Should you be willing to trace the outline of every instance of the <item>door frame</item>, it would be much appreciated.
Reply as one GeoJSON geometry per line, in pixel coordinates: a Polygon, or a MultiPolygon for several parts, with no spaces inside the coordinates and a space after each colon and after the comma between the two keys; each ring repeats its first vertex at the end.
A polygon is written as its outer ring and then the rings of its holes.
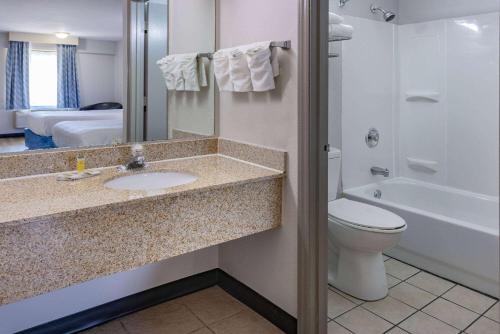
{"type": "Polygon", "coordinates": [[[299,93],[299,200],[298,249],[298,332],[306,334],[324,334],[327,330],[327,264],[328,174],[328,33],[328,0],[301,0],[299,12],[299,93]]]}

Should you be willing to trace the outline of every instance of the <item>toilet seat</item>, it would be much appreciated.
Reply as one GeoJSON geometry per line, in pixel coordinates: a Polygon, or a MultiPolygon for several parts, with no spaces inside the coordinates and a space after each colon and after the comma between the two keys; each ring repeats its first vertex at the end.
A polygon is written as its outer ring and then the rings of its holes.
{"type": "Polygon", "coordinates": [[[328,205],[329,220],[357,229],[385,233],[399,233],[406,229],[406,223],[401,217],[387,210],[370,205],[342,198],[331,202],[328,205]]]}

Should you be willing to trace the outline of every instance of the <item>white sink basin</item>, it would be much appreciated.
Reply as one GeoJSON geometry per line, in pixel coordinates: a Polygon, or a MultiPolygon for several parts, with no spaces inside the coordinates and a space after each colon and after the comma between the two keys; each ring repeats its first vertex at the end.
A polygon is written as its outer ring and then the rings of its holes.
{"type": "Polygon", "coordinates": [[[120,190],[145,190],[143,191],[164,189],[191,183],[197,180],[199,178],[193,174],[178,172],[151,172],[147,173],[137,174],[127,176],[119,177],[109,181],[104,184],[108,188],[120,190]]]}

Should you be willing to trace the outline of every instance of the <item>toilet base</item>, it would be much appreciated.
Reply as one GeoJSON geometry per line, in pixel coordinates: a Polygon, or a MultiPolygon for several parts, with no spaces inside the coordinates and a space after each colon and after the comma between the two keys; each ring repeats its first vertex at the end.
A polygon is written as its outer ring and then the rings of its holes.
{"type": "Polygon", "coordinates": [[[370,253],[357,251],[346,248],[340,248],[338,256],[338,261],[335,268],[329,268],[329,282],[338,289],[356,298],[367,301],[373,301],[382,299],[386,297],[388,292],[387,280],[382,253],[370,253]]]}

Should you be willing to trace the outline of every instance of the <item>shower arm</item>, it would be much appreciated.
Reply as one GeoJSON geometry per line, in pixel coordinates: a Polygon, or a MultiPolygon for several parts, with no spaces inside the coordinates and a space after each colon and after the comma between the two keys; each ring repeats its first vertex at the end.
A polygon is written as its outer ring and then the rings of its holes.
{"type": "Polygon", "coordinates": [[[339,0],[339,4],[337,5],[341,8],[344,7],[349,0],[339,0]]]}

